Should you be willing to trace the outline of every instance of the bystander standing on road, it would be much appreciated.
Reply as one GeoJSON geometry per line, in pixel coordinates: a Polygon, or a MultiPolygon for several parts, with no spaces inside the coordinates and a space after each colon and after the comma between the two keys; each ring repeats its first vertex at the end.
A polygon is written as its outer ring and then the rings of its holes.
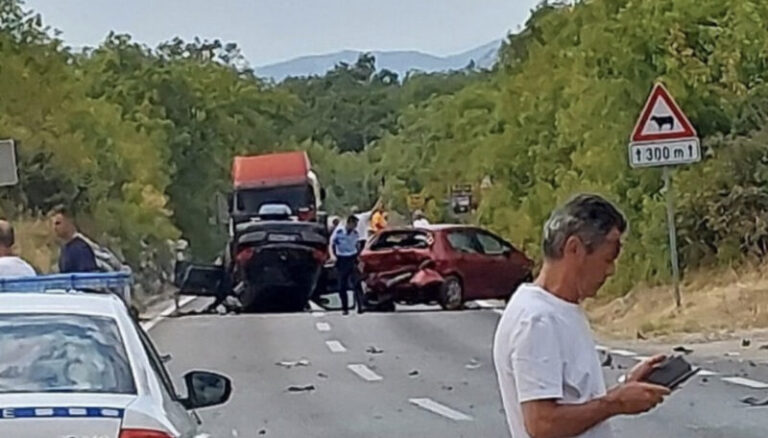
{"type": "Polygon", "coordinates": [[[348,314],[349,307],[347,294],[350,286],[354,292],[355,301],[357,304],[358,313],[363,313],[362,291],[357,267],[359,248],[358,244],[359,236],[357,231],[358,221],[356,216],[350,215],[347,219],[344,227],[335,233],[332,240],[332,252],[336,259],[336,267],[338,278],[340,299],[342,304],[343,313],[348,314]]]}
{"type": "Polygon", "coordinates": [[[621,238],[627,227],[626,220],[620,211],[605,199],[595,195],[578,195],[554,212],[544,226],[543,239],[544,262],[540,274],[534,283],[521,285],[513,296],[498,325],[494,342],[494,360],[509,428],[514,438],[551,437],[607,438],[613,436],[609,418],[619,415],[644,413],[657,406],[670,391],[666,388],[642,382],[654,366],[663,360],[663,356],[656,356],[639,364],[629,374],[624,383],[607,391],[593,336],[586,316],[580,304],[583,300],[594,296],[613,271],[621,248],[621,238]]]}
{"type": "Polygon", "coordinates": [[[11,223],[4,220],[0,220],[0,278],[15,278],[20,277],[35,276],[36,272],[32,266],[18,256],[14,255],[13,248],[15,244],[15,232],[11,223]]]}
{"type": "Polygon", "coordinates": [[[55,234],[62,243],[59,258],[59,272],[63,273],[84,272],[99,272],[94,251],[79,234],[72,215],[65,207],[58,207],[53,210],[51,216],[52,226],[55,234]]]}

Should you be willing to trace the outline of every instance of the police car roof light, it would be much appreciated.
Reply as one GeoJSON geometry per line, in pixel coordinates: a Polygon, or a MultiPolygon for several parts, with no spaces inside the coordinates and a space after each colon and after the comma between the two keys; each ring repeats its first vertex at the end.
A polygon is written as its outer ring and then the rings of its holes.
{"type": "Polygon", "coordinates": [[[112,272],[110,273],[83,273],[63,274],[45,275],[33,277],[28,277],[4,279],[0,278],[0,293],[23,292],[44,292],[50,290],[97,290],[119,288],[127,287],[133,284],[133,279],[131,274],[126,272],[112,272]]]}

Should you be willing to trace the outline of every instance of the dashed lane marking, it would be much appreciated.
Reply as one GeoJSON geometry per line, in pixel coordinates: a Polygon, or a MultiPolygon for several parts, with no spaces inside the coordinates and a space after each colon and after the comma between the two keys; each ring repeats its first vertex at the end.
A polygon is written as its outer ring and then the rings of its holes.
{"type": "Polygon", "coordinates": [[[321,332],[327,332],[331,330],[331,325],[325,322],[319,322],[315,324],[317,330],[321,332]]]}
{"type": "Polygon", "coordinates": [[[312,316],[316,318],[320,318],[325,316],[326,315],[325,312],[312,312],[312,316]]]}
{"type": "Polygon", "coordinates": [[[342,353],[347,351],[347,350],[341,342],[337,340],[330,340],[325,342],[330,351],[334,353],[342,353]]]}
{"type": "Polygon", "coordinates": [[[472,417],[463,413],[446,406],[428,398],[416,398],[412,399],[409,399],[409,402],[414,405],[421,408],[449,419],[456,421],[473,421],[472,417]]]}
{"type": "Polygon", "coordinates": [[[632,351],[626,350],[617,349],[615,350],[609,350],[609,353],[625,357],[633,357],[638,355],[637,353],[632,351]]]}
{"type": "Polygon", "coordinates": [[[739,385],[744,386],[755,389],[768,389],[768,383],[766,383],[746,378],[740,377],[726,377],[721,379],[726,382],[739,385]]]}
{"type": "MultiPolygon", "coordinates": [[[[161,311],[159,315],[152,319],[141,323],[141,327],[146,331],[150,330],[157,325],[157,324],[170,315],[176,310],[175,304],[172,304],[167,307],[161,311]]],[[[179,301],[179,308],[181,308],[192,302],[197,297],[189,296],[183,296],[179,301]]]]}
{"type": "Polygon", "coordinates": [[[382,381],[383,377],[377,374],[365,365],[363,364],[350,364],[346,366],[361,378],[369,382],[382,381]]]}

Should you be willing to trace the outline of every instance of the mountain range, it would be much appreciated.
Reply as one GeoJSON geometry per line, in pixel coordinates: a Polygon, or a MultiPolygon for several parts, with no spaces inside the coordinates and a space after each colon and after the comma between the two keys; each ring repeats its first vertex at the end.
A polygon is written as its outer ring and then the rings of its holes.
{"type": "MultiPolygon", "coordinates": [[[[402,77],[408,72],[413,70],[428,72],[448,71],[461,69],[467,67],[473,60],[476,68],[491,68],[497,59],[502,40],[496,40],[458,54],[441,57],[417,51],[371,51],[375,58],[378,69],[387,69],[397,73],[402,77]]],[[[322,75],[339,63],[344,62],[352,64],[357,60],[362,51],[352,50],[345,50],[328,54],[305,56],[299,57],[285,61],[259,67],[255,69],[257,75],[279,81],[291,76],[303,76],[322,75]]]]}

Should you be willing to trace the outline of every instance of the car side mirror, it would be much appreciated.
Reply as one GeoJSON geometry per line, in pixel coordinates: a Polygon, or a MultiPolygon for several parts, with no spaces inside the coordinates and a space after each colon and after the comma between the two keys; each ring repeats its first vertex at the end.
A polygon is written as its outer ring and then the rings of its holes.
{"type": "Polygon", "coordinates": [[[225,376],[215,373],[204,371],[191,371],[184,376],[187,389],[187,398],[181,400],[181,402],[186,409],[190,410],[208,407],[223,404],[229,400],[232,390],[231,380],[225,376]]]}

